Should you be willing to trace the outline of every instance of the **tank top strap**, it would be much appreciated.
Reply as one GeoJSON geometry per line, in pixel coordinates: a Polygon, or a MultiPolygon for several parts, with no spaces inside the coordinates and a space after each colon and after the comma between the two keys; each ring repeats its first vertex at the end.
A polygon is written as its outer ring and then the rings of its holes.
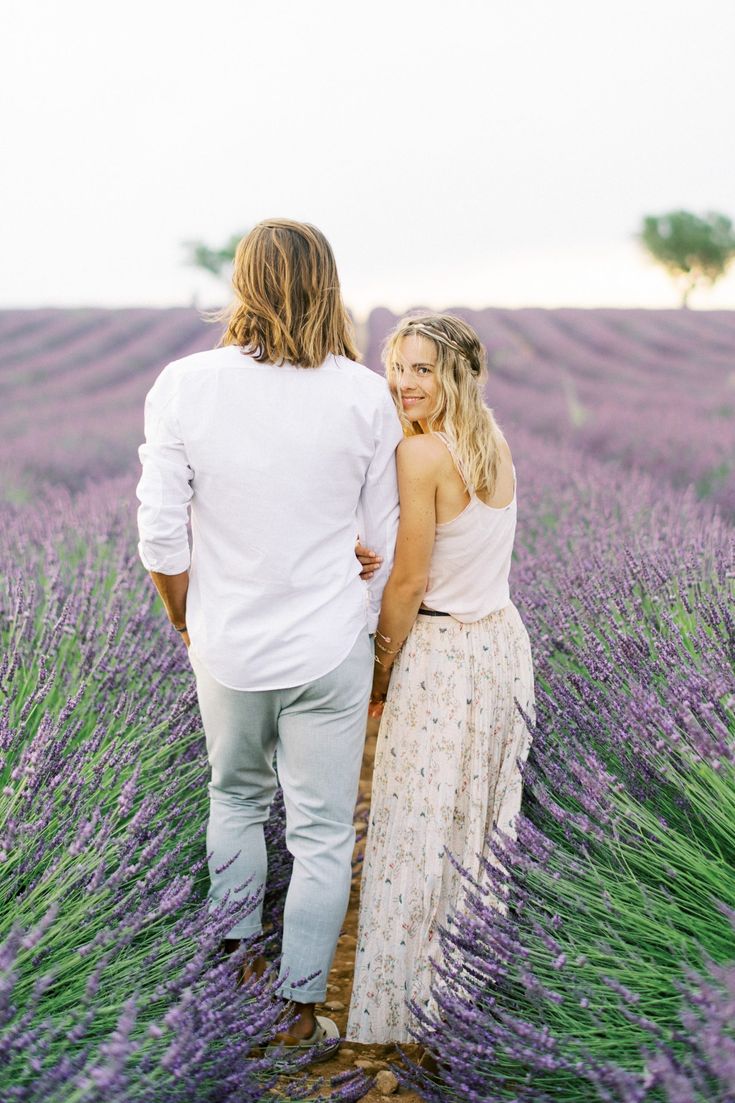
{"type": "Polygon", "coordinates": [[[440,431],[434,431],[433,435],[439,438],[447,448],[460,475],[467,491],[473,498],[476,491],[467,477],[465,470],[457,454],[456,447],[454,443],[448,435],[440,431]]]}

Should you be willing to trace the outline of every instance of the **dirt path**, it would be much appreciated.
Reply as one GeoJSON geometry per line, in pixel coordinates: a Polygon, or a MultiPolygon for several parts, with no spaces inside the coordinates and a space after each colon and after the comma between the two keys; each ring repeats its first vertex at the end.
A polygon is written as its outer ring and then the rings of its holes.
{"type": "MultiPolygon", "coordinates": [[[[333,1018],[342,1032],[346,1029],[348,1011],[351,993],[356,939],[359,898],[358,886],[354,884],[342,937],[339,941],[332,969],[329,976],[327,1000],[321,1011],[333,1018]]],[[[327,1079],[355,1067],[362,1067],[371,1075],[383,1068],[388,1069],[397,1056],[394,1046],[363,1045],[346,1042],[334,1059],[314,1067],[314,1071],[327,1079]],[[357,1062],[368,1062],[370,1067],[362,1066],[357,1062]]],[[[358,816],[366,814],[369,804],[378,722],[371,720],[369,724],[358,799],[358,816]]],[[[362,1098],[367,1103],[376,1103],[387,1098],[399,1100],[403,1103],[420,1103],[421,1096],[412,1091],[400,1088],[387,1097],[374,1087],[362,1098]]],[[[406,1051],[416,1055],[416,1047],[405,1046],[406,1051]]]]}

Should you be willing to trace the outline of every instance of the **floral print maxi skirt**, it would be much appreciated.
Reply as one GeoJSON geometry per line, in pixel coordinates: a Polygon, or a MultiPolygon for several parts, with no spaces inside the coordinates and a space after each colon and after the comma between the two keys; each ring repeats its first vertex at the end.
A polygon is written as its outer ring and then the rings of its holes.
{"type": "Polygon", "coordinates": [[[477,879],[486,837],[495,826],[511,835],[513,819],[520,809],[522,783],[518,763],[529,753],[530,733],[515,701],[532,720],[534,716],[533,668],[528,634],[514,604],[469,625],[450,617],[419,615],[395,664],[377,742],[369,826],[363,869],[354,984],[347,1031],[348,1039],[365,1043],[408,1042],[412,1018],[407,999],[431,1010],[432,961],[439,956],[438,930],[461,903],[462,879],[447,853],[477,879]]]}

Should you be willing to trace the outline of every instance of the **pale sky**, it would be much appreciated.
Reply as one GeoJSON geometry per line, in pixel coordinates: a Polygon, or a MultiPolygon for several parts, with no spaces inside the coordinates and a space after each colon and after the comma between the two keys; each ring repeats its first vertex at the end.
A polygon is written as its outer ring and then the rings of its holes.
{"type": "MultiPolygon", "coordinates": [[[[679,298],[665,275],[646,261],[632,239],[644,215],[680,207],[735,215],[735,3],[731,0],[532,0],[200,0],[2,0],[0,7],[0,84],[3,147],[0,306],[211,304],[229,297],[213,278],[183,265],[183,241],[200,238],[214,245],[265,217],[284,216],[314,222],[327,234],[337,255],[346,302],[360,315],[381,304],[400,310],[412,305],[675,306],[679,298]]],[[[735,270],[713,291],[693,296],[694,306],[735,308],[735,270]]]]}

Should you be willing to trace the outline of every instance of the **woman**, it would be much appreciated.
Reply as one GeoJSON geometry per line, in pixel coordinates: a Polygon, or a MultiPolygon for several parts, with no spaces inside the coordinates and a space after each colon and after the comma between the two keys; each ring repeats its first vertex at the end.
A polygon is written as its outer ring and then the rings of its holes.
{"type": "Polygon", "coordinates": [[[376,662],[371,702],[377,710],[384,704],[376,753],[370,821],[364,863],[354,985],[347,1036],[363,1043],[410,1042],[411,1013],[406,1000],[430,1007],[431,962],[439,953],[438,930],[461,903],[462,880],[449,856],[476,877],[485,840],[494,825],[507,832],[520,805],[522,783],[517,760],[526,758],[530,736],[518,705],[530,716],[534,707],[532,662],[528,635],[509,594],[508,579],[516,520],[515,474],[510,449],[481,395],[486,373],[484,349],[472,328],[457,317],[431,314],[402,320],[387,340],[385,354],[387,377],[404,425],[405,438],[397,448],[400,518],[394,565],[384,593],[376,639],[376,662]]]}

